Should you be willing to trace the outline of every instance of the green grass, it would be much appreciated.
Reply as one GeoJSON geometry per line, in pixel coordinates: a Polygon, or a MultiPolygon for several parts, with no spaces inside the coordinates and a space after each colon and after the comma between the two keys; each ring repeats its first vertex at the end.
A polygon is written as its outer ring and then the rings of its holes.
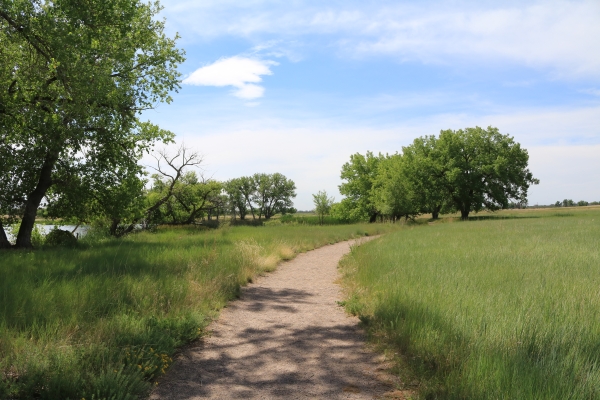
{"type": "Polygon", "coordinates": [[[0,253],[0,398],[5,399],[103,399],[133,399],[146,394],[158,376],[166,371],[176,348],[200,336],[207,324],[227,302],[237,296],[240,288],[258,274],[274,269],[279,261],[292,258],[299,252],[353,237],[379,233],[396,229],[388,225],[353,225],[321,227],[299,226],[233,227],[209,231],[187,228],[160,229],[157,233],[139,233],[120,240],[86,238],[87,242],[75,249],[57,248],[32,251],[5,251],[0,253]]]}
{"type": "Polygon", "coordinates": [[[479,215],[480,221],[456,222],[450,219],[428,226],[408,227],[355,249],[342,262],[348,294],[347,309],[360,316],[367,326],[371,339],[391,355],[396,354],[397,368],[409,388],[411,381],[420,398],[432,399],[600,399],[600,208],[580,208],[563,210],[519,211],[479,215]]]}

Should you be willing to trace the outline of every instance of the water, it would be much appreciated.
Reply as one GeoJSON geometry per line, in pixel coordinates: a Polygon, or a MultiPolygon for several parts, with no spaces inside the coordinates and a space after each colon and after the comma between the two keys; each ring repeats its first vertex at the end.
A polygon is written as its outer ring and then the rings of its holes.
{"type": "MultiPolygon", "coordinates": [[[[46,225],[36,224],[36,226],[40,232],[44,235],[48,234],[52,230],[57,226],[58,229],[65,230],[72,232],[76,227],[75,225],[46,225]]],[[[72,233],[78,238],[85,236],[90,227],[86,225],[81,225],[72,233]]],[[[16,239],[17,238],[5,229],[9,242],[10,240],[13,244],[16,239]]]]}

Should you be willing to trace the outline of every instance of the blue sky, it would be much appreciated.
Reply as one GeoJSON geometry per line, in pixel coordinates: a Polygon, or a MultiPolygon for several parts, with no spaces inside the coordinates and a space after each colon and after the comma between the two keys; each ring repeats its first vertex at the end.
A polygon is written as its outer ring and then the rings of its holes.
{"type": "Polygon", "coordinates": [[[169,35],[180,34],[179,46],[186,50],[187,61],[179,67],[183,75],[182,88],[170,105],[163,104],[144,116],[178,135],[176,139],[204,154],[205,175],[221,180],[261,172],[280,172],[296,182],[298,195],[295,204],[298,209],[312,209],[312,194],[324,189],[339,200],[340,168],[352,153],[370,151],[394,154],[418,136],[436,134],[441,130],[491,125],[512,136],[530,152],[530,168],[541,184],[530,189],[530,204],[547,204],[566,198],[600,201],[600,59],[600,1],[491,2],[433,1],[413,2],[391,1],[227,1],[162,1],[169,35]]]}

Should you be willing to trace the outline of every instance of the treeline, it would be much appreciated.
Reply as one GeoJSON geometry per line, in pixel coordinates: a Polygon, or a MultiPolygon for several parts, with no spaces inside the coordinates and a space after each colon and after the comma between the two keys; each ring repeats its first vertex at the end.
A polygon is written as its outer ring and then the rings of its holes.
{"type": "Polygon", "coordinates": [[[596,205],[600,205],[600,201],[595,201],[589,202],[582,200],[575,202],[571,199],[565,199],[562,201],[558,201],[553,205],[556,207],[568,207],[581,206],[596,205]]]}
{"type": "Polygon", "coordinates": [[[259,173],[222,182],[214,179],[205,179],[203,175],[189,168],[198,167],[203,160],[197,154],[182,146],[173,156],[162,150],[156,154],[156,166],[151,167],[155,172],[151,177],[151,184],[149,188],[145,187],[147,182],[141,173],[114,182],[113,184],[95,188],[87,185],[81,190],[58,193],[54,196],[47,196],[47,204],[41,215],[47,218],[62,218],[77,224],[93,224],[105,227],[111,235],[118,237],[125,235],[138,227],[148,227],[162,224],[179,225],[193,224],[205,220],[217,219],[221,216],[230,215],[232,219],[270,219],[274,214],[295,212],[292,199],[296,197],[296,187],[294,182],[279,173],[270,174],[259,173]]]}
{"type": "Polygon", "coordinates": [[[402,148],[402,152],[391,155],[375,154],[368,152],[364,155],[358,153],[351,156],[350,161],[344,164],[341,171],[342,183],[339,187],[340,193],[346,196],[342,201],[333,205],[331,211],[332,216],[344,220],[356,220],[367,219],[371,222],[413,218],[421,214],[431,213],[434,220],[439,214],[460,212],[463,220],[473,211],[505,209],[515,204],[527,204],[527,192],[530,185],[539,183],[528,169],[528,152],[509,136],[501,134],[497,128],[490,127],[486,129],[475,127],[457,131],[449,130],[441,131],[439,136],[426,136],[415,139],[411,145],[402,148]]]}
{"type": "MultiPolygon", "coordinates": [[[[154,224],[173,224],[178,225],[193,224],[199,220],[212,219],[228,215],[233,219],[247,220],[250,216],[254,220],[269,219],[279,213],[285,214],[295,212],[292,199],[296,197],[295,184],[292,180],[279,173],[270,174],[262,173],[237,178],[222,182],[210,179],[206,180],[194,171],[189,171],[183,175],[180,181],[176,183],[168,200],[152,212],[148,217],[148,222],[154,224]]],[[[159,175],[155,173],[153,184],[147,195],[149,205],[169,194],[169,182],[159,175]]]]}

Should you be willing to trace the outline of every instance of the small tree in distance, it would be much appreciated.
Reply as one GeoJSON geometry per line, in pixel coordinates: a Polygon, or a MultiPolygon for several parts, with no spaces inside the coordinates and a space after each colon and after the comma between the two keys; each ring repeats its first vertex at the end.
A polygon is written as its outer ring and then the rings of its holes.
{"type": "Polygon", "coordinates": [[[335,200],[333,197],[328,197],[326,191],[320,191],[316,194],[313,194],[313,199],[315,207],[315,211],[318,216],[320,225],[323,225],[325,216],[329,214],[332,206],[335,200]]]}

